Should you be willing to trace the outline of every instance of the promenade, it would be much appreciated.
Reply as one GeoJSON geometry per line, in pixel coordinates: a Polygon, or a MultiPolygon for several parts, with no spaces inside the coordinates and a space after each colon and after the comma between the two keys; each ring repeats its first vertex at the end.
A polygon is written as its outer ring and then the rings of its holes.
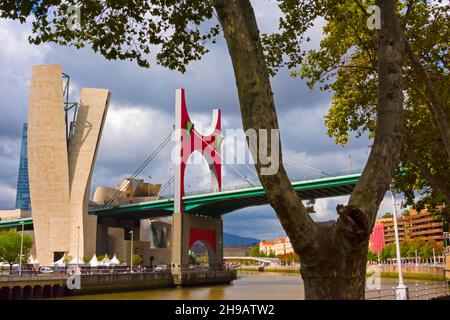
{"type": "Polygon", "coordinates": [[[237,278],[237,270],[201,270],[185,271],[180,275],[172,275],[170,270],[161,272],[149,271],[135,272],[111,270],[108,272],[87,272],[70,276],[65,274],[57,275],[22,275],[0,276],[0,300],[22,300],[52,298],[77,295],[83,295],[101,293],[107,293],[144,290],[160,288],[170,288],[174,287],[228,284],[237,278]]]}

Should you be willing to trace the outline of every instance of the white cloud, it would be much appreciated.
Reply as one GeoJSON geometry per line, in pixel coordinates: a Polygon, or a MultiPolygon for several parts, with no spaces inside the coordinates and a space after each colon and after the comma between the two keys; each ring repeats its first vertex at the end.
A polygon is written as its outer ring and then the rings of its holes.
{"type": "Polygon", "coordinates": [[[0,181],[0,208],[1,210],[6,209],[10,209],[14,208],[15,205],[16,189],[11,187],[11,186],[5,184],[0,181]]]}

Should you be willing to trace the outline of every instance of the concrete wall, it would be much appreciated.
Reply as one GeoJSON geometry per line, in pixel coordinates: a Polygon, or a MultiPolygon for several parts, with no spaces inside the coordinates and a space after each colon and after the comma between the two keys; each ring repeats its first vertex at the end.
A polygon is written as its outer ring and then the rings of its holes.
{"type": "Polygon", "coordinates": [[[54,252],[67,252],[72,256],[94,255],[96,249],[96,217],[88,216],[89,187],[109,100],[109,91],[105,89],[82,89],[75,125],[69,146],[67,145],[63,90],[62,69],[61,65],[33,65],[29,98],[28,131],[28,151],[30,195],[36,241],[37,256],[41,264],[51,264],[54,260],[54,252]]]}
{"type": "Polygon", "coordinates": [[[53,251],[68,252],[70,248],[70,236],[68,228],[71,224],[70,215],[70,200],[68,160],[63,92],[62,71],[61,65],[43,65],[41,66],[33,66],[32,71],[29,99],[28,124],[28,150],[30,197],[33,210],[33,217],[38,257],[41,264],[49,264],[53,262],[53,251]]]}
{"type": "MultiPolygon", "coordinates": [[[[16,218],[21,218],[22,216],[22,210],[20,209],[16,209],[12,210],[0,210],[0,221],[3,220],[10,220],[16,218]]],[[[26,212],[28,211],[23,211],[26,212]]]]}
{"type": "MultiPolygon", "coordinates": [[[[158,249],[150,249],[150,242],[144,241],[133,241],[133,253],[141,255],[143,259],[142,264],[145,266],[155,266],[161,264],[170,265],[171,259],[171,252],[170,248],[158,249]],[[150,260],[153,255],[153,261],[151,262],[150,260]]],[[[111,258],[116,253],[117,258],[124,261],[129,265],[131,260],[131,241],[120,238],[109,236],[108,239],[108,254],[111,258]]]]}
{"type": "Polygon", "coordinates": [[[159,248],[157,249],[149,249],[149,257],[153,256],[152,266],[161,265],[165,265],[170,266],[171,260],[171,249],[169,248],[159,248]]]}
{"type": "Polygon", "coordinates": [[[81,290],[77,290],[73,291],[73,294],[78,295],[93,293],[108,292],[129,291],[146,289],[161,288],[169,287],[173,285],[173,279],[170,273],[136,273],[132,274],[128,273],[129,274],[118,274],[110,275],[106,274],[84,275],[81,276],[81,290]]]}
{"type": "Polygon", "coordinates": [[[215,231],[215,236],[216,250],[211,248],[210,244],[202,241],[208,250],[209,266],[218,268],[222,266],[223,256],[223,223],[221,218],[214,218],[182,213],[174,213],[172,217],[173,218],[172,227],[172,241],[171,245],[172,251],[172,272],[177,273],[183,270],[187,270],[189,266],[189,254],[190,228],[195,228],[213,230],[215,231]]]}
{"type": "Polygon", "coordinates": [[[82,88],[81,93],[80,102],[78,106],[73,135],[70,140],[69,151],[69,170],[71,230],[70,235],[70,252],[75,255],[79,252],[80,257],[86,256],[91,256],[96,253],[96,245],[97,217],[88,214],[89,194],[91,179],[106,115],[109,103],[109,90],[105,89],[82,88]],[[78,228],[81,229],[78,236],[78,228]]]}
{"type": "MultiPolygon", "coordinates": [[[[419,266],[411,265],[402,265],[402,272],[405,274],[424,274],[436,276],[440,276],[444,277],[444,267],[435,266],[429,266],[417,265],[419,266]]],[[[397,273],[397,266],[388,264],[389,265],[367,265],[367,272],[374,272],[378,271],[384,273],[397,273]]]]}

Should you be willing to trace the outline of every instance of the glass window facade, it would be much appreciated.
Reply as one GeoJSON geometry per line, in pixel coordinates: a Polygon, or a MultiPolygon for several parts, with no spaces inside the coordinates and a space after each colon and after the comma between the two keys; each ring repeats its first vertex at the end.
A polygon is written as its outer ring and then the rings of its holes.
{"type": "Polygon", "coordinates": [[[20,209],[24,210],[31,211],[30,194],[29,187],[28,164],[27,141],[27,132],[28,126],[25,122],[22,129],[22,138],[20,156],[20,160],[18,178],[16,200],[16,209],[20,209]]]}

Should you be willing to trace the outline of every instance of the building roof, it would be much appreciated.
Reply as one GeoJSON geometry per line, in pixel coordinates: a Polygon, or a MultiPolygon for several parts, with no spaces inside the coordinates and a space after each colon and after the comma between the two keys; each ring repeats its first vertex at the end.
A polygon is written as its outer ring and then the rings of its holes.
{"type": "Polygon", "coordinates": [[[270,245],[274,245],[274,242],[264,241],[262,241],[261,240],[260,245],[266,245],[264,246],[270,245]]]}

